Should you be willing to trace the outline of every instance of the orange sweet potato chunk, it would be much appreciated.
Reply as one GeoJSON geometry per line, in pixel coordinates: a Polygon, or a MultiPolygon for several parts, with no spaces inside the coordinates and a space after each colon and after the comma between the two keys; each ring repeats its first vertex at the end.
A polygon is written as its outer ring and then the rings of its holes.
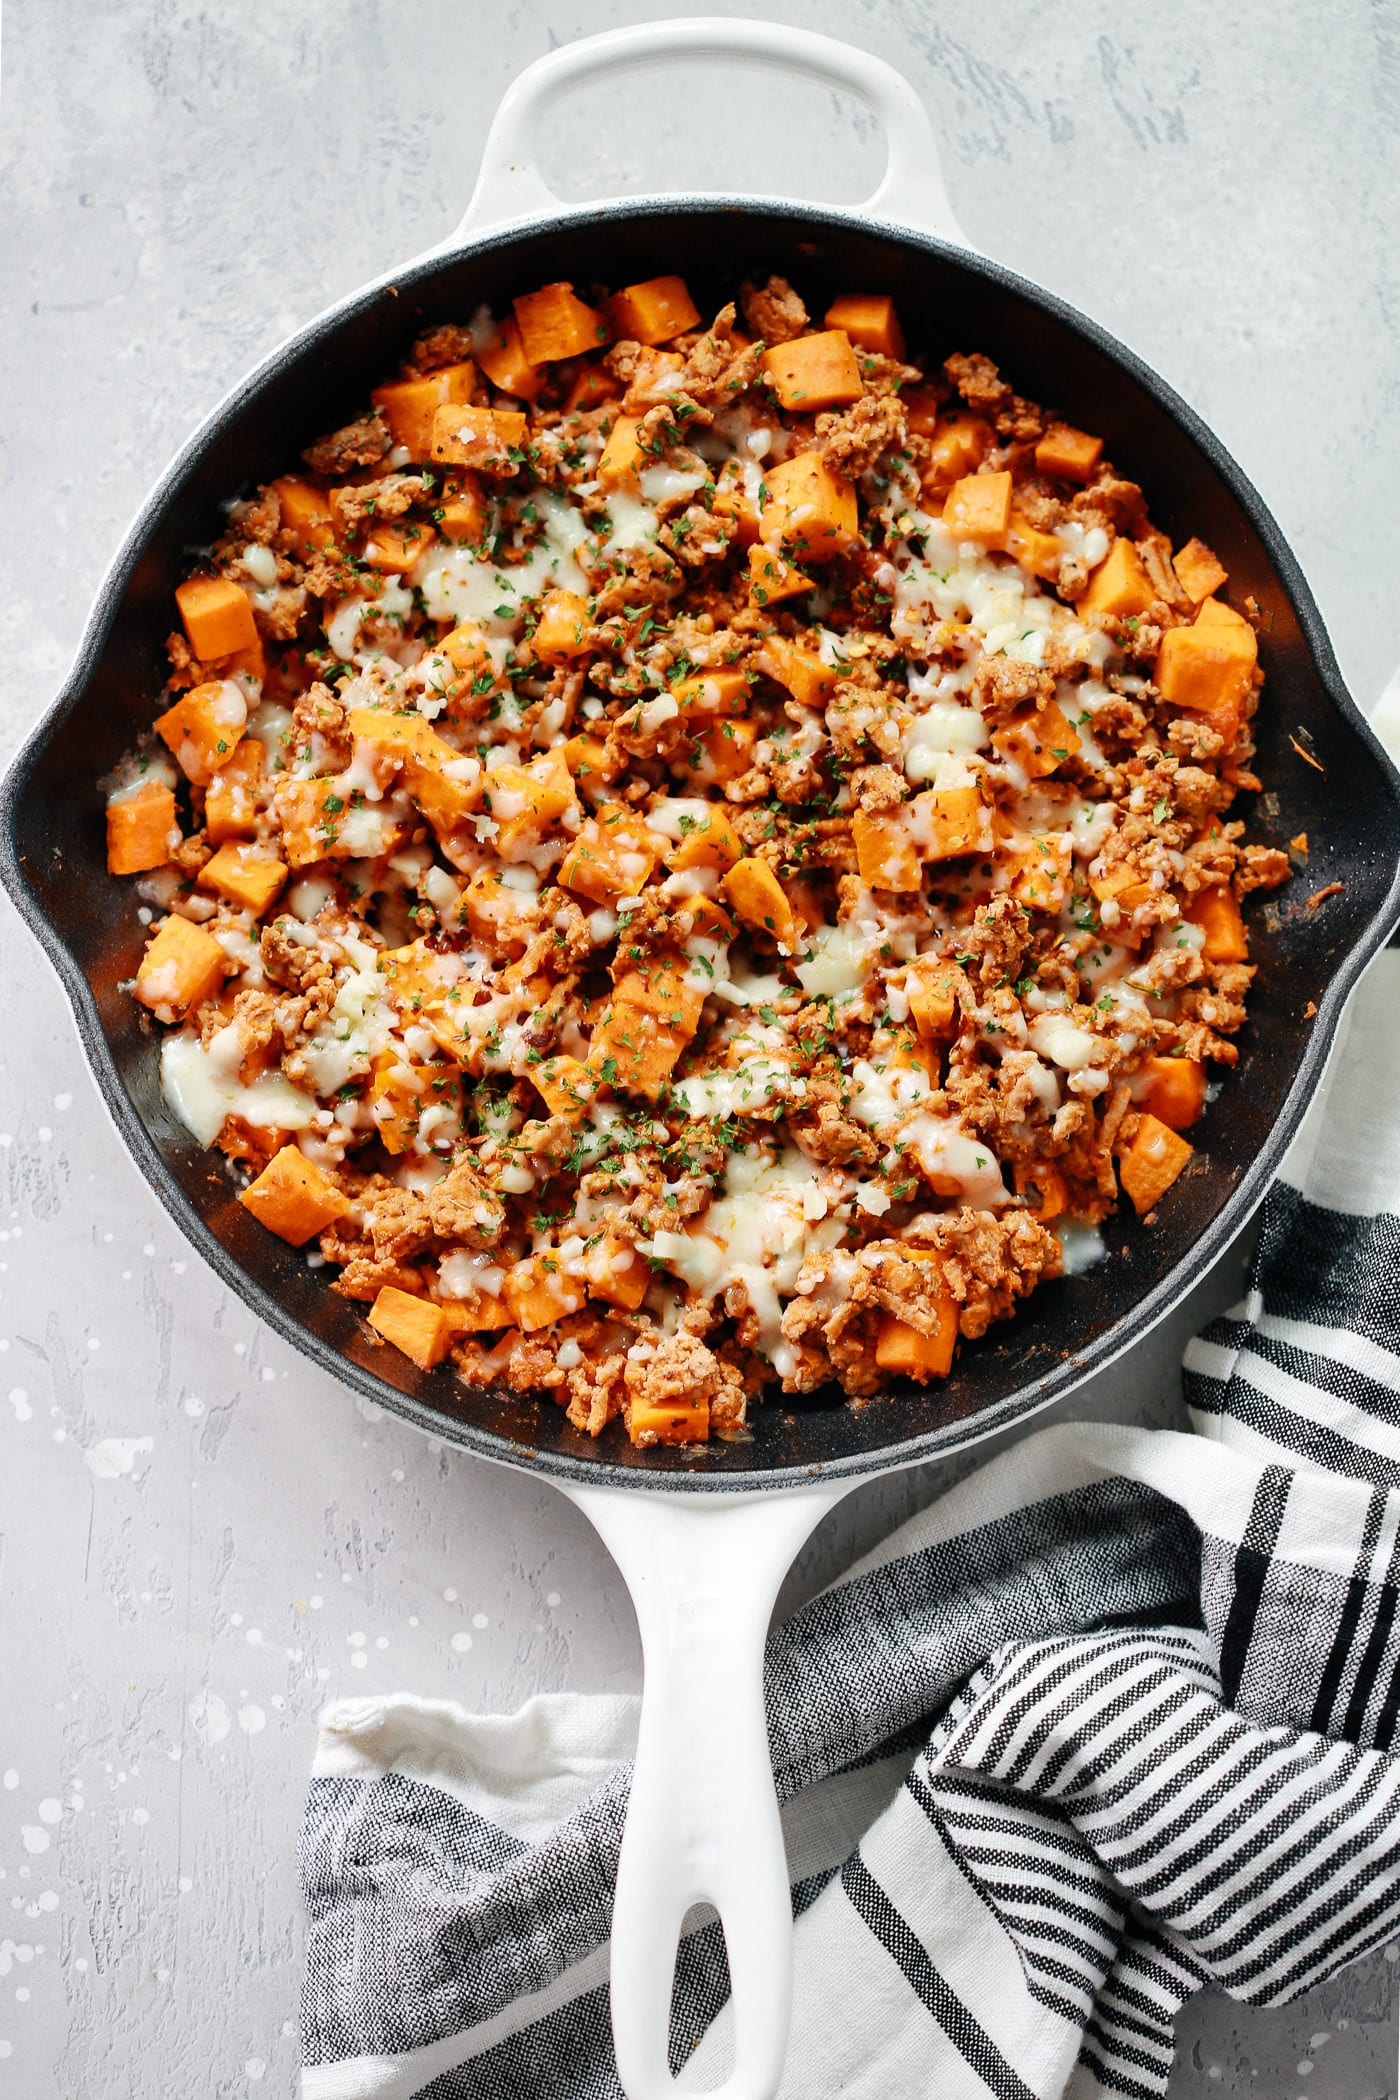
{"type": "Polygon", "coordinates": [[[439,407],[470,402],[476,383],[475,365],[468,361],[442,368],[424,378],[392,383],[371,390],[371,400],[385,421],[396,446],[404,446],[413,462],[426,462],[431,458],[435,416],[439,407]]]}
{"type": "Polygon", "coordinates": [[[708,1399],[653,1401],[635,1398],[628,1401],[624,1408],[624,1420],[631,1441],[639,1447],[674,1446],[706,1442],[709,1436],[710,1412],[708,1399]]]}
{"type": "Polygon", "coordinates": [[[635,482],[647,459],[637,437],[641,419],[619,415],[612,425],[599,458],[596,474],[600,487],[607,490],[625,487],[635,482]]]}
{"type": "Polygon", "coordinates": [[[654,278],[625,288],[609,302],[609,313],[617,336],[655,347],[696,326],[701,317],[682,276],[670,275],[654,278]]]}
{"type": "Polygon", "coordinates": [[[512,1323],[526,1333],[537,1331],[583,1308],[587,1293],[584,1285],[576,1278],[565,1274],[556,1255],[543,1253],[524,1257],[506,1272],[503,1294],[506,1307],[512,1323]]]}
{"type": "Polygon", "coordinates": [[[206,577],[193,577],[176,588],[175,596],[191,651],[201,660],[221,658],[260,645],[250,600],[237,584],[222,576],[206,577]]]}
{"type": "Polygon", "coordinates": [[[909,428],[929,436],[929,455],[923,484],[930,493],[946,491],[961,478],[973,474],[993,442],[993,429],[984,419],[967,411],[943,416],[931,404],[924,413],[916,402],[912,407],[909,428]]]}
{"type": "Polygon", "coordinates": [[[1119,1160],[1119,1179],[1140,1217],[1152,1210],[1178,1178],[1192,1156],[1193,1146],[1151,1112],[1140,1115],[1137,1133],[1119,1160]]]}
{"type": "Polygon", "coordinates": [[[1188,598],[1196,605],[1211,597],[1227,580],[1227,572],[1210,548],[1199,539],[1194,537],[1173,555],[1173,567],[1180,583],[1188,598]]]}
{"type": "Polygon", "coordinates": [[[440,501],[433,510],[434,525],[445,539],[475,543],[483,538],[487,527],[488,515],[480,482],[476,476],[464,471],[450,477],[444,486],[440,501]]]}
{"type": "Polygon", "coordinates": [[[769,933],[784,951],[789,952],[796,946],[796,926],[791,904],[775,874],[765,861],[746,856],[733,864],[721,878],[721,887],[727,900],[740,920],[754,930],[769,933]]]}
{"type": "Polygon", "coordinates": [[[287,867],[271,848],[254,841],[230,841],[220,847],[199,872],[198,886],[222,896],[237,906],[260,918],[284,885],[288,872],[287,867]]]}
{"type": "Polygon", "coordinates": [[[606,1232],[595,1245],[586,1249],[584,1259],[589,1295],[625,1310],[635,1310],[645,1297],[651,1281],[651,1270],[645,1258],[628,1242],[606,1232]]]}
{"type": "Polygon", "coordinates": [[[926,790],[908,804],[909,827],[919,856],[923,861],[937,861],[983,850],[988,841],[986,812],[976,786],[926,790]]]}
{"type": "Polygon", "coordinates": [[[754,659],[756,666],[788,691],[802,705],[821,709],[836,688],[840,674],[834,666],[826,664],[813,650],[783,636],[775,634],[766,638],[754,659]]]}
{"type": "Polygon", "coordinates": [[[892,298],[882,294],[851,294],[838,297],[828,309],[824,317],[827,329],[843,331],[854,344],[869,352],[899,360],[905,356],[905,343],[892,298]]]}
{"type": "Polygon", "coordinates": [[[709,804],[706,815],[693,823],[666,859],[666,866],[675,873],[705,866],[725,871],[743,857],[744,846],[723,804],[709,804]]]}
{"type": "Polygon", "coordinates": [[[658,859],[660,842],[648,829],[643,818],[624,805],[604,805],[583,824],[558,870],[558,883],[593,902],[609,907],[622,897],[637,896],[654,871],[658,859]]]}
{"type": "Polygon", "coordinates": [[[168,864],[179,835],[173,791],[161,782],[149,781],[106,807],[108,871],[118,877],[143,872],[168,864]]]}
{"type": "Polygon", "coordinates": [[[1258,642],[1250,625],[1224,607],[1214,614],[1207,609],[1219,601],[1208,600],[1193,626],[1172,628],[1163,636],[1157,659],[1156,678],[1163,701],[1170,707],[1213,715],[1237,709],[1252,689],[1258,642]],[[1222,620],[1220,611],[1230,616],[1222,620]]]}
{"type": "Polygon", "coordinates": [[[670,689],[681,713],[689,721],[698,724],[741,713],[747,709],[750,692],[750,679],[747,671],[724,668],[681,679],[670,689]]]}
{"type": "Polygon", "coordinates": [[[247,718],[247,703],[233,680],[209,680],[190,689],[156,720],[155,727],[187,777],[196,785],[207,785],[233,753],[241,737],[247,718]]]}
{"type": "Polygon", "coordinates": [[[1081,750],[1081,738],[1058,703],[1052,700],[1039,712],[1032,706],[1020,708],[993,735],[994,746],[1001,755],[1018,763],[1032,779],[1048,777],[1066,760],[1081,750]]]}
{"type": "Polygon", "coordinates": [[[294,1246],[300,1246],[348,1212],[351,1206],[343,1191],[293,1144],[284,1145],[259,1175],[239,1196],[239,1201],[266,1227],[294,1246]]]}
{"type": "Polygon", "coordinates": [[[1201,952],[1206,961],[1222,963],[1242,963],[1248,960],[1248,937],[1240,908],[1229,886],[1214,886],[1200,892],[1186,910],[1185,918],[1202,929],[1205,937],[1201,952]]]}
{"type": "Polygon", "coordinates": [[[910,1015],[919,1034],[928,1041],[949,1037],[954,1031],[960,1012],[956,991],[955,973],[932,958],[923,958],[910,966],[904,983],[910,1015]]]}
{"type": "Polygon", "coordinates": [[[1103,451],[1103,440],[1067,424],[1053,423],[1036,445],[1036,465],[1042,473],[1085,484],[1096,470],[1103,451]]]}
{"type": "Polygon", "coordinates": [[[293,535],[293,552],[303,557],[327,550],[335,541],[335,525],[329,501],[322,491],[304,479],[289,476],[276,479],[268,486],[278,499],[282,527],[293,535]]]}
{"type": "Polygon", "coordinates": [[[1143,1106],[1161,1122],[1176,1131],[1185,1130],[1198,1120],[1205,1107],[1207,1084],[1204,1066],[1199,1061],[1181,1057],[1152,1056],[1146,1060],[1143,1071],[1149,1083],[1142,1098],[1143,1106]]]}
{"type": "Polygon", "coordinates": [[[805,335],[763,351],[761,364],[782,408],[812,414],[851,405],[862,396],[864,386],[854,348],[844,329],[834,328],[821,333],[805,335]]]}
{"type": "Polygon", "coordinates": [[[767,500],[761,512],[761,536],[771,545],[777,545],[795,563],[827,560],[847,550],[858,540],[859,526],[855,488],[847,478],[828,466],[817,452],[802,452],[779,463],[766,474],[767,500]]]}
{"type": "Polygon", "coordinates": [[[902,809],[874,814],[858,808],[851,819],[860,877],[869,887],[905,893],[917,892],[922,886],[922,867],[902,809]]]}
{"type": "Polygon", "coordinates": [[[957,1306],[949,1294],[941,1293],[935,1304],[936,1328],[929,1335],[887,1311],[882,1313],[877,1331],[876,1362],[879,1367],[897,1375],[924,1381],[947,1376],[951,1370],[958,1331],[957,1306]]]}
{"type": "Polygon", "coordinates": [[[748,581],[750,598],[755,606],[761,608],[773,606],[791,597],[802,595],[814,588],[813,579],[786,561],[774,550],[757,542],[748,549],[748,581]]]}
{"type": "Polygon", "coordinates": [[[417,520],[376,522],[365,539],[362,548],[362,558],[372,568],[382,573],[397,574],[410,570],[434,543],[437,534],[432,526],[417,520]]]}
{"type": "Polygon", "coordinates": [[[1012,486],[1011,472],[1003,471],[965,475],[954,483],[948,494],[943,511],[943,523],[960,540],[968,540],[993,550],[1006,547],[1010,523],[1012,486]]]}
{"type": "Polygon", "coordinates": [[[135,997],[163,1021],[173,1024],[210,997],[223,982],[226,960],[224,949],[211,933],[178,914],[168,916],[147,947],[138,970],[135,987],[135,997]]]}
{"type": "Polygon", "coordinates": [[[264,774],[266,755],[265,745],[256,738],[244,737],[210,780],[205,795],[205,827],[210,843],[218,846],[230,839],[251,834],[256,827],[258,790],[264,774]]]}
{"type": "Polygon", "coordinates": [[[453,1323],[443,1306],[393,1286],[385,1286],[379,1292],[368,1315],[369,1324],[387,1341],[395,1346],[422,1370],[432,1369],[444,1358],[451,1343],[453,1323]]]}
{"type": "Polygon", "coordinates": [[[516,298],[513,303],[525,357],[533,367],[582,355],[598,349],[609,340],[609,330],[601,312],[577,298],[571,283],[562,281],[541,287],[538,291],[516,298]]]}
{"type": "Polygon", "coordinates": [[[1135,617],[1146,613],[1157,596],[1138,549],[1131,540],[1121,536],[1115,539],[1106,558],[1093,572],[1088,587],[1079,603],[1081,609],[1118,617],[1135,617]]]}
{"type": "Polygon", "coordinates": [[[526,444],[528,428],[525,412],[484,409],[468,405],[440,407],[435,412],[430,456],[436,462],[466,467],[497,475],[513,473],[519,461],[511,455],[520,453],[526,444]]]}
{"type": "Polygon", "coordinates": [[[561,588],[554,588],[547,591],[541,603],[539,615],[532,641],[536,655],[545,663],[561,664],[588,652],[587,636],[590,620],[587,600],[581,594],[561,588]]]}
{"type": "Polygon", "coordinates": [[[477,362],[494,387],[521,399],[534,403],[542,389],[546,375],[526,358],[518,322],[510,316],[490,346],[477,351],[477,362]]]}
{"type": "Polygon", "coordinates": [[[597,1079],[580,1060],[565,1054],[558,1054],[531,1068],[530,1077],[551,1115],[568,1117],[574,1121],[581,1117],[597,1093],[597,1079]]]}

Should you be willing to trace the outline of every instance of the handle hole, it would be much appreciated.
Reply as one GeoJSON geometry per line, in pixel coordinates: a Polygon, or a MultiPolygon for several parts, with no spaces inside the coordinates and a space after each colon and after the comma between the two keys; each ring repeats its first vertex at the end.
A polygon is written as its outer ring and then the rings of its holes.
{"type": "Polygon", "coordinates": [[[885,149],[880,125],[861,101],[803,80],[737,61],[689,61],[621,71],[616,80],[583,84],[550,107],[538,143],[540,171],[551,188],[564,201],[665,192],[710,191],[784,195],[833,204],[856,204],[874,193],[884,169],[885,149]]]}
{"type": "MultiPolygon", "coordinates": [[[[672,1989],[670,2013],[670,2069],[677,2077],[730,1995],[731,1981],[725,1936],[719,1915],[709,1902],[692,1905],[682,1922],[672,1989]]],[[[711,2083],[693,2088],[696,2094],[719,2089],[728,2073],[722,2066],[711,2083]]]]}

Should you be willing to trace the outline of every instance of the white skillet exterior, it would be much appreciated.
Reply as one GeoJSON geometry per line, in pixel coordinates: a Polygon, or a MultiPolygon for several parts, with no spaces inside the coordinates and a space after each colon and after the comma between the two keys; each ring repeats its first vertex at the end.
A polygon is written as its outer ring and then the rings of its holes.
{"type": "MultiPolygon", "coordinates": [[[[559,1484],[594,1524],[623,1573],[637,1611],[645,1668],[642,1715],[614,1906],[611,1952],[611,2009],[618,2073],[629,2100],[657,2100],[675,2090],[668,2063],[669,2016],[677,1942],[687,1910],[704,1901],[714,1906],[723,1924],[733,1987],[736,2065],[716,2100],[771,2100],[781,2081],[791,2015],[793,1931],[786,1860],[770,1761],[763,1696],[763,1653],[780,1584],[806,1538],[855,1481],[817,1482],[792,1490],[743,1489],[705,1496],[635,1494],[603,1485],[559,1484]]],[[[887,147],[886,170],[874,195],[855,210],[969,246],[951,211],[929,117],[907,80],[881,60],[831,39],[771,22],[692,18],[625,28],[564,47],[531,66],[507,89],[489,133],[474,195],[448,249],[506,223],[513,227],[566,209],[538,173],[538,140],[546,112],[561,96],[593,79],[681,60],[717,58],[797,75],[865,100],[882,125],[887,147]]]]}

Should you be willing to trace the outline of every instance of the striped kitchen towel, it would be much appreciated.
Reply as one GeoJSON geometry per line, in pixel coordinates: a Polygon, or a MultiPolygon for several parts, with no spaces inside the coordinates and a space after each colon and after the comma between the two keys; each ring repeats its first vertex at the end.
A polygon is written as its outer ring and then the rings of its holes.
{"type": "MultiPolygon", "coordinates": [[[[772,1635],[767,1666],[771,1746],[784,1808],[797,1926],[796,1994],[784,2100],[1150,2097],[1165,2092],[1179,2007],[1207,1982],[1256,2005],[1285,2003],[1400,1927],[1400,1622],[1400,1116],[1378,1117],[1377,1104],[1400,1101],[1400,954],[1383,955],[1354,1000],[1350,1037],[1267,1206],[1246,1300],[1189,1346],[1185,1370],[1196,1435],[1074,1424],[1031,1435],[926,1510],[772,1635]]],[[[302,2025],[305,2100],[618,2100],[606,2002],[609,1911],[637,1712],[634,1699],[549,1696],[501,1719],[408,1697],[341,1703],[325,1714],[304,1827],[303,1875],[309,1922],[302,2025]]],[[[701,1923],[683,1942],[673,2013],[673,2060],[685,2091],[713,2086],[732,2060],[727,1971],[719,1928],[701,1923]]]]}

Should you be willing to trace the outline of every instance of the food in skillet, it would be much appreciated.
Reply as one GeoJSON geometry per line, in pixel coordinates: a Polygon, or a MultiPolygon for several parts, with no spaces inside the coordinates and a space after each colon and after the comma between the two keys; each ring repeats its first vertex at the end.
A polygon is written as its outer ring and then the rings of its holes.
{"type": "Polygon", "coordinates": [[[426,1369],[449,1355],[467,1380],[550,1394],[592,1435],[620,1414],[637,1443],[740,1434],[750,1401],[838,1380],[856,1400],[901,1377],[927,1381],[1066,1260],[1125,1194],[1149,1218],[1188,1164],[1212,1066],[1232,1065],[1251,971],[1239,899],[1288,870],[1227,815],[1249,772],[1259,679],[1253,626],[1221,596],[1226,572],[1197,539],[1174,551],[1094,437],[1021,398],[979,354],[910,363],[888,298],[851,294],[814,321],[783,279],[748,287],[705,328],[682,280],[668,276],[587,302],[562,283],[425,335],[356,421],[311,445],[299,466],[228,509],[226,532],[176,594],[181,623],[153,733],[109,786],[110,867],[139,882],[153,932],[132,989],[160,1026],[164,1091],[190,1130],[246,1170],[242,1201],[263,1226],[328,1263],[381,1335],[426,1369]]]}

